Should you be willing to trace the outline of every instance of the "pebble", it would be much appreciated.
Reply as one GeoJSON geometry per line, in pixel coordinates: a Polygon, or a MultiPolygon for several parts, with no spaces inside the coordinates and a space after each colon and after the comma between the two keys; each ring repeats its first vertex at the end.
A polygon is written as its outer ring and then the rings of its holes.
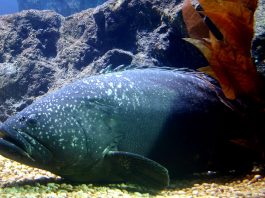
{"type": "Polygon", "coordinates": [[[185,179],[173,181],[169,188],[159,192],[142,187],[121,183],[123,184],[116,184],[101,186],[90,184],[71,184],[62,182],[61,178],[49,172],[23,165],[0,156],[0,197],[4,197],[49,198],[66,198],[70,197],[77,198],[106,198],[132,198],[143,197],[150,198],[183,197],[187,198],[202,197],[265,197],[265,177],[256,173],[247,175],[241,178],[234,178],[225,176],[218,178],[208,178],[185,179]]]}
{"type": "Polygon", "coordinates": [[[198,196],[199,192],[198,190],[193,190],[192,193],[192,195],[197,196],[198,196]]]}

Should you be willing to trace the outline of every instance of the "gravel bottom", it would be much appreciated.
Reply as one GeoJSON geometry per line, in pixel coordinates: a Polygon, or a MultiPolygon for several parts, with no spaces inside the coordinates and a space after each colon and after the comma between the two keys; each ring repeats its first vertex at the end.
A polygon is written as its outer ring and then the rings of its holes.
{"type": "Polygon", "coordinates": [[[7,198],[16,197],[30,198],[37,197],[53,198],[56,197],[64,198],[68,197],[81,198],[95,197],[100,198],[106,197],[110,198],[125,197],[182,197],[255,197],[260,198],[265,197],[265,177],[257,174],[252,174],[241,177],[224,176],[215,178],[204,177],[200,176],[200,178],[185,179],[173,181],[169,188],[159,192],[141,187],[127,184],[116,184],[100,186],[101,185],[83,184],[73,184],[67,183],[59,177],[49,172],[23,165],[0,156],[0,198],[9,197],[7,198]]]}

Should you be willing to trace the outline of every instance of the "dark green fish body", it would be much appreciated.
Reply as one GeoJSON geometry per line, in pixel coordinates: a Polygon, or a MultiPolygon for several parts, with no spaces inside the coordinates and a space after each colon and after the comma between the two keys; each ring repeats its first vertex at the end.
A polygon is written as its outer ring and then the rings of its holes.
{"type": "MultiPolygon", "coordinates": [[[[231,135],[238,127],[240,120],[237,120],[236,113],[221,101],[219,88],[211,83],[205,76],[192,72],[178,71],[167,69],[148,68],[144,69],[133,69],[88,77],[68,85],[40,99],[3,123],[0,127],[1,134],[0,145],[0,154],[23,163],[50,171],[70,180],[80,182],[116,182],[125,181],[149,185],[155,187],[164,187],[168,185],[169,176],[175,176],[196,171],[200,171],[224,167],[229,164],[228,169],[237,167],[241,162],[232,151],[227,156],[223,156],[220,145],[227,141],[227,134],[231,135]]],[[[230,149],[229,145],[226,149],[230,149]]]]}

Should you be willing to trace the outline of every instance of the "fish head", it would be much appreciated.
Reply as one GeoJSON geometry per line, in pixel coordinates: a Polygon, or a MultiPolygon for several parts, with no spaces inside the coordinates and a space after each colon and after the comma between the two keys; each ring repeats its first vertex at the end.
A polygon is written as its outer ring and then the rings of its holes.
{"type": "MultiPolygon", "coordinates": [[[[44,169],[60,175],[73,174],[74,170],[80,169],[84,167],[88,168],[94,164],[101,156],[99,154],[103,152],[101,147],[97,146],[95,138],[87,135],[89,130],[84,127],[89,126],[94,118],[89,110],[83,111],[84,106],[80,103],[75,104],[71,101],[65,101],[51,102],[50,98],[56,96],[52,95],[53,96],[45,98],[30,105],[20,112],[6,120],[0,127],[0,154],[6,157],[31,166],[44,169]],[[95,149],[101,149],[98,151],[95,149]]],[[[101,119],[99,115],[97,119],[101,119]]],[[[97,135],[96,131],[92,131],[97,135]]],[[[96,129],[96,124],[94,124],[96,129]]]]}
{"type": "Polygon", "coordinates": [[[0,124],[0,154],[10,159],[26,164],[30,166],[39,167],[41,168],[43,164],[48,164],[52,157],[52,154],[41,141],[39,141],[32,136],[32,135],[36,129],[37,122],[35,114],[29,114],[23,111],[9,118],[5,122],[0,124]]]}

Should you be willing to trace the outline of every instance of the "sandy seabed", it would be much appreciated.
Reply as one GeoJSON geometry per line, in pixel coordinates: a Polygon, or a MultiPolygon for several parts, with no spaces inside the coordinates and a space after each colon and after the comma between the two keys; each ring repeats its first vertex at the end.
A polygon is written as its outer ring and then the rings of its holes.
{"type": "Polygon", "coordinates": [[[211,178],[207,177],[201,178],[184,179],[173,181],[169,188],[159,192],[134,185],[120,184],[107,185],[103,186],[88,184],[73,184],[67,183],[59,177],[49,172],[23,165],[0,156],[0,198],[5,197],[9,198],[14,197],[32,198],[36,197],[53,198],[57,197],[64,198],[72,197],[77,198],[87,198],[94,197],[98,198],[135,197],[204,197],[248,197],[265,198],[265,177],[257,174],[250,174],[243,177],[234,177],[226,176],[211,178]]]}

